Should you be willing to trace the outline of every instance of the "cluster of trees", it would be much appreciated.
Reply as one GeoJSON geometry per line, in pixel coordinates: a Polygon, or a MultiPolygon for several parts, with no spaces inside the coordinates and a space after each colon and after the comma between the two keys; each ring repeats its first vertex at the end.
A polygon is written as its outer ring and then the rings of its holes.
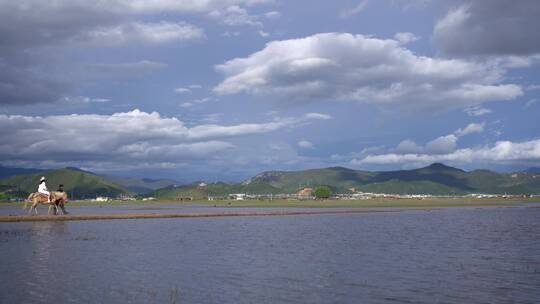
{"type": "Polygon", "coordinates": [[[332,193],[331,189],[327,186],[320,186],[315,189],[315,195],[316,199],[329,199],[332,194],[332,193]]]}

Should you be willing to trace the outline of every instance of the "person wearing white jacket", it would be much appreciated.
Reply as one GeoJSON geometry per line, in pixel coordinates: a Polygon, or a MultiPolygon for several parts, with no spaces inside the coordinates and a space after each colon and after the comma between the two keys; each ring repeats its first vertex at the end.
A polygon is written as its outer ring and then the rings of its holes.
{"type": "Polygon", "coordinates": [[[50,193],[47,188],[45,181],[46,181],[46,179],[43,175],[43,177],[41,177],[40,182],[38,188],[38,192],[43,194],[47,195],[48,201],[50,204],[50,193]]]}

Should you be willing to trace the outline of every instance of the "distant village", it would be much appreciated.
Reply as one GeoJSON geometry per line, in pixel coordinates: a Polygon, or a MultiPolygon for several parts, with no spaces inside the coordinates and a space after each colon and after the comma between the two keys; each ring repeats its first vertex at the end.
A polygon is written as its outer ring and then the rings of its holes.
{"type": "MultiPolygon", "coordinates": [[[[340,200],[358,200],[381,199],[415,199],[420,200],[436,198],[462,198],[487,199],[491,198],[504,199],[521,198],[536,197],[540,197],[540,195],[519,195],[497,194],[483,194],[479,193],[462,195],[442,195],[420,194],[402,194],[380,193],[361,192],[354,188],[348,188],[349,193],[339,193],[333,194],[327,199],[340,200]]],[[[217,196],[209,196],[205,199],[209,201],[220,200],[235,200],[239,201],[246,200],[271,200],[275,199],[296,200],[316,200],[315,189],[311,187],[303,187],[295,193],[269,194],[231,193],[227,195],[217,196]]],[[[89,200],[99,202],[107,202],[115,200],[128,201],[133,201],[139,199],[143,201],[153,201],[159,199],[155,197],[146,197],[138,198],[125,194],[123,194],[115,198],[100,196],[89,200]]],[[[173,199],[177,201],[185,201],[204,200],[204,198],[197,198],[186,195],[178,195],[173,199]]],[[[197,187],[203,188],[208,185],[202,181],[197,187]]]]}

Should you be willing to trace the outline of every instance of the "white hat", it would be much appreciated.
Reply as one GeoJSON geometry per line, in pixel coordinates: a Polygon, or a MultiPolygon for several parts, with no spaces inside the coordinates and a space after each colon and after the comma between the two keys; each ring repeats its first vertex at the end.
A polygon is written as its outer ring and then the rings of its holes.
{"type": "Polygon", "coordinates": [[[46,180],[46,179],[43,175],[40,180],[40,182],[42,182],[46,180]]]}

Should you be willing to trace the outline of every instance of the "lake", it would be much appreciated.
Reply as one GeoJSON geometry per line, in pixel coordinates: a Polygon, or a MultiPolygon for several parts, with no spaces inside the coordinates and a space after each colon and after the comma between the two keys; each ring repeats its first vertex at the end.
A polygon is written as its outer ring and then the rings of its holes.
{"type": "MultiPolygon", "coordinates": [[[[540,298],[540,209],[531,204],[515,207],[453,207],[422,210],[408,209],[360,214],[250,217],[50,222],[0,223],[0,303],[9,303],[537,303],[540,298]]],[[[200,211],[198,206],[183,206],[184,211],[200,211]]],[[[79,209],[98,214],[97,208],[90,206],[79,209]]],[[[10,214],[13,207],[4,207],[2,214],[10,214]]]]}

